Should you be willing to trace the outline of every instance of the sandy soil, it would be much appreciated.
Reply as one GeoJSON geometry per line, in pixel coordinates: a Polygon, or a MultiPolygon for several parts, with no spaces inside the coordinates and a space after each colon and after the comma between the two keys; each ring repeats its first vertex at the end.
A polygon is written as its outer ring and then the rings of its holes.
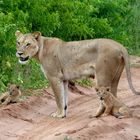
{"type": "MultiPolygon", "coordinates": [[[[133,118],[118,119],[112,116],[103,117],[97,118],[90,118],[89,116],[94,114],[98,107],[98,100],[94,90],[94,88],[85,88],[78,86],[78,88],[82,91],[81,93],[71,92],[70,91],[69,95],[68,118],[60,119],[52,118],[49,116],[56,108],[54,97],[50,88],[41,90],[40,92],[43,92],[43,96],[39,97],[33,96],[26,100],[20,103],[9,105],[6,107],[0,109],[0,140],[65,140],[111,140],[140,140],[140,96],[133,94],[129,88],[127,81],[125,71],[121,78],[118,89],[118,97],[132,110],[133,114],[133,118]]],[[[131,68],[132,75],[133,79],[133,83],[136,89],[140,91],[140,68],[139,66],[140,62],[140,58],[136,57],[132,57],[133,68],[131,68]]]]}

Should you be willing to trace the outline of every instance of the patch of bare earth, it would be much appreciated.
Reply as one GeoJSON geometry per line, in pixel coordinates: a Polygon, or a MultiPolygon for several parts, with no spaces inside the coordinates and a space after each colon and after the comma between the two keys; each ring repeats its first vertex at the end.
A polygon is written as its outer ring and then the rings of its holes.
{"type": "MultiPolygon", "coordinates": [[[[95,93],[94,88],[85,88],[78,86],[78,89],[82,91],[78,93],[73,91],[69,93],[68,117],[63,119],[53,118],[49,116],[56,108],[54,97],[50,88],[42,90],[43,92],[43,96],[37,97],[33,96],[26,100],[22,102],[15,104],[9,105],[6,107],[0,109],[0,140],[62,140],[67,137],[72,140],[140,140],[140,96],[133,94],[129,88],[128,83],[126,77],[125,71],[124,71],[119,84],[118,91],[118,96],[125,104],[129,106],[133,113],[133,117],[124,119],[116,119],[115,117],[111,116],[96,118],[90,118],[89,116],[95,113],[99,105],[97,97],[95,93]]],[[[140,92],[140,66],[131,68],[133,83],[136,89],[140,92]]],[[[132,57],[132,61],[134,65],[140,65],[140,58],[136,57],[132,57]]]]}

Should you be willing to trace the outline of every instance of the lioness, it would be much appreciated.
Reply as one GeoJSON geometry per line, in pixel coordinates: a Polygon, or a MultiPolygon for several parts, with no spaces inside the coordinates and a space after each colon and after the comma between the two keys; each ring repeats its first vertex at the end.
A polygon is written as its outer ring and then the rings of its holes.
{"type": "Polygon", "coordinates": [[[96,113],[95,117],[98,117],[103,114],[103,116],[106,116],[110,114],[114,115],[116,117],[121,119],[122,118],[130,117],[131,116],[129,108],[124,104],[116,97],[111,93],[110,87],[97,87],[95,88],[98,96],[100,100],[100,105],[96,113]]]}
{"type": "Polygon", "coordinates": [[[21,92],[19,88],[20,87],[14,84],[10,84],[8,87],[8,92],[7,92],[2,95],[1,95],[0,99],[0,103],[2,106],[7,105],[11,103],[15,103],[19,100],[19,96],[21,96],[21,92]]]}
{"type": "Polygon", "coordinates": [[[128,80],[130,87],[135,94],[140,94],[139,92],[136,92],[132,84],[131,77],[129,61],[129,57],[126,49],[120,44],[110,39],[98,39],[78,41],[66,42],[58,38],[51,38],[42,36],[40,32],[31,33],[27,34],[24,34],[19,31],[15,33],[17,40],[17,49],[16,56],[18,57],[21,64],[24,64],[32,57],[38,60],[41,65],[43,71],[45,75],[49,80],[54,93],[58,109],[55,113],[51,113],[53,117],[66,117],[67,107],[68,82],[70,80],[84,76],[94,77],[95,75],[96,79],[97,85],[102,86],[111,86],[111,91],[116,97],[117,88],[120,77],[125,65],[128,80]]]}

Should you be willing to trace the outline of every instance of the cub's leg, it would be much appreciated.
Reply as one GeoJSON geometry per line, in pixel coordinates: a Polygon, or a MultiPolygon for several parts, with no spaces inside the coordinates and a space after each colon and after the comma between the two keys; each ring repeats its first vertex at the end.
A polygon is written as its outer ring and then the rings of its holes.
{"type": "Polygon", "coordinates": [[[18,103],[20,101],[18,100],[14,100],[12,101],[11,99],[10,103],[15,104],[13,103],[18,103]]]}
{"type": "Polygon", "coordinates": [[[61,118],[66,117],[65,102],[65,97],[66,99],[65,95],[64,82],[58,78],[54,77],[50,77],[52,78],[49,78],[49,80],[51,84],[51,86],[53,90],[55,97],[56,103],[58,108],[57,111],[51,114],[52,117],[56,117],[61,118]]]}
{"type": "Polygon", "coordinates": [[[2,104],[2,106],[8,105],[10,103],[11,99],[11,97],[9,95],[2,104]]]}
{"type": "Polygon", "coordinates": [[[105,107],[101,101],[100,100],[100,105],[95,115],[94,116],[94,117],[98,117],[104,113],[105,107]]]}
{"type": "Polygon", "coordinates": [[[112,105],[106,105],[105,108],[105,110],[102,116],[107,116],[111,113],[112,107],[112,105]]]}
{"type": "Polygon", "coordinates": [[[5,100],[6,99],[2,98],[0,100],[0,104],[2,104],[5,100]]]}
{"type": "Polygon", "coordinates": [[[119,107],[119,113],[118,111],[119,114],[117,118],[122,119],[123,118],[127,118],[131,116],[130,111],[125,105],[123,108],[123,105],[120,109],[119,107]]]}
{"type": "Polygon", "coordinates": [[[0,103],[1,105],[4,101],[5,103],[5,101],[8,96],[8,94],[6,93],[0,96],[0,103]]]}

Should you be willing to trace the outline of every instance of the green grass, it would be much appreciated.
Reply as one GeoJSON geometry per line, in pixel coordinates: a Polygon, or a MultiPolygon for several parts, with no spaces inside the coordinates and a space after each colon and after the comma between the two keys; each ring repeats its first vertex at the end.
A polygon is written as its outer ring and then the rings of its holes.
{"type": "Polygon", "coordinates": [[[135,63],[133,64],[129,65],[134,68],[140,68],[140,63],[135,63]]]}
{"type": "Polygon", "coordinates": [[[3,66],[2,73],[0,73],[0,92],[2,92],[6,91],[8,82],[9,83],[14,83],[20,86],[23,90],[28,89],[37,89],[50,86],[49,85],[49,82],[45,77],[40,68],[40,64],[37,63],[33,60],[30,61],[27,65],[23,65],[19,64],[18,60],[17,59],[13,57],[13,58],[9,60],[5,63],[9,64],[7,65],[6,66],[4,62],[2,65],[3,66]]]}
{"type": "MultiPolygon", "coordinates": [[[[0,92],[6,91],[7,83],[15,83],[21,86],[24,90],[29,89],[34,89],[43,88],[49,86],[49,83],[44,76],[40,69],[40,65],[36,61],[32,60],[27,65],[23,66],[19,64],[17,58],[15,57],[16,47],[16,39],[14,34],[17,29],[21,30],[23,33],[32,32],[39,30],[44,36],[58,37],[65,40],[76,40],[96,38],[102,37],[107,38],[111,38],[118,41],[128,48],[129,54],[137,55],[140,56],[140,26],[140,0],[119,0],[115,1],[111,0],[110,1],[106,0],[92,0],[88,1],[74,0],[76,1],[71,0],[69,1],[61,0],[61,2],[53,0],[49,1],[41,1],[43,0],[35,1],[16,1],[12,1],[7,4],[7,0],[0,2],[0,7],[1,11],[0,16],[0,45],[1,43],[0,52],[0,92]]],[[[90,87],[94,85],[90,79],[84,79],[80,80],[75,81],[82,86],[88,86],[90,87]]]]}
{"type": "Polygon", "coordinates": [[[76,83],[81,86],[86,87],[90,87],[94,86],[94,82],[90,79],[88,78],[84,78],[86,79],[79,79],[75,80],[76,83]]]}
{"type": "Polygon", "coordinates": [[[69,138],[69,136],[65,136],[64,140],[71,140],[73,139],[69,138]]]}

